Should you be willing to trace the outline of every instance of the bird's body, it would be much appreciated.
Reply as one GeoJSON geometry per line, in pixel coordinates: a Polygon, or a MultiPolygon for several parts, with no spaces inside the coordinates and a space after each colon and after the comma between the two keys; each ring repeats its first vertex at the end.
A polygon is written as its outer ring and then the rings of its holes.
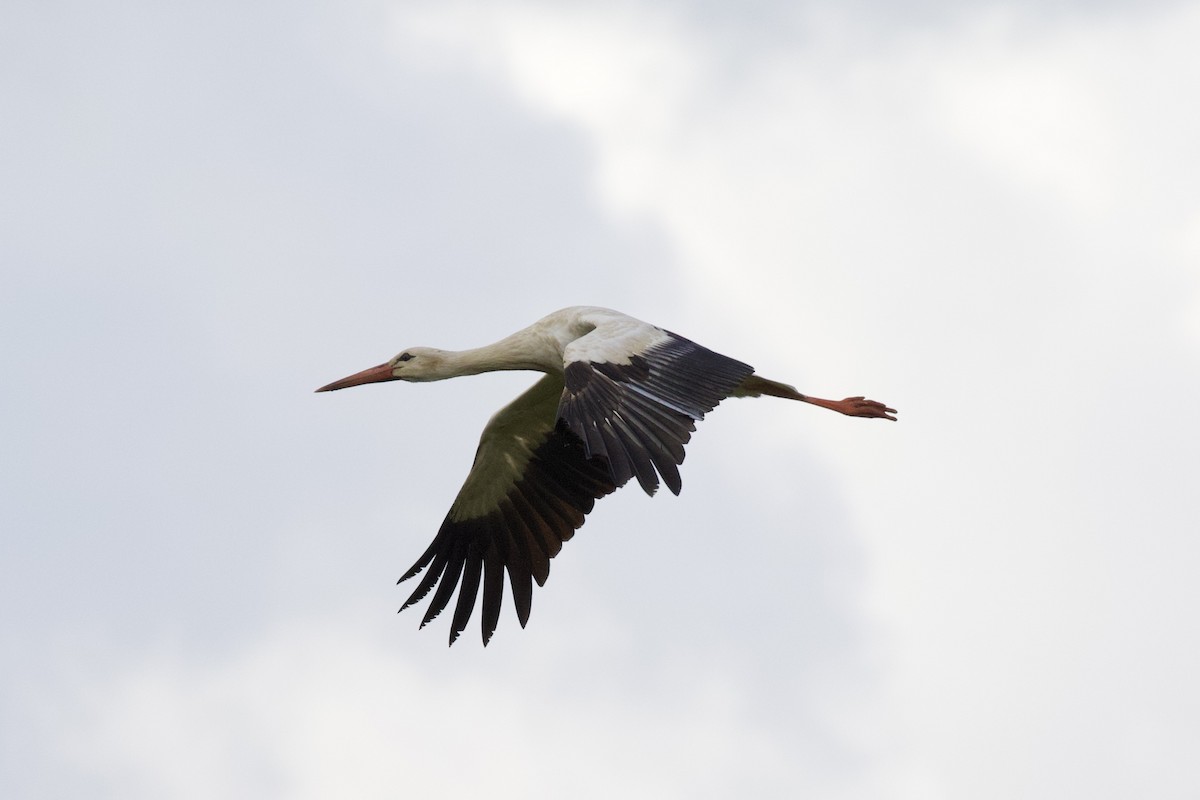
{"type": "Polygon", "coordinates": [[[719,354],[668,331],[611,310],[594,307],[564,308],[491,345],[461,352],[412,347],[380,365],[320,388],[320,392],[387,380],[429,381],[499,370],[531,370],[546,373],[532,387],[495,414],[484,429],[472,469],[431,545],[400,581],[404,581],[429,568],[403,607],[416,603],[437,586],[421,626],[440,614],[462,582],[451,625],[451,644],[467,624],[482,584],[483,642],[488,643],[499,618],[506,572],[521,626],[528,622],[533,580],[542,585],[548,576],[549,562],[582,523],[596,501],[635,477],[647,494],[654,494],[661,480],[677,495],[681,487],[678,469],[695,423],[726,397],[771,395],[815,404],[855,416],[888,418],[893,409],[860,397],[837,401],[808,397],[789,386],[756,376],[751,366],[719,354]]]}

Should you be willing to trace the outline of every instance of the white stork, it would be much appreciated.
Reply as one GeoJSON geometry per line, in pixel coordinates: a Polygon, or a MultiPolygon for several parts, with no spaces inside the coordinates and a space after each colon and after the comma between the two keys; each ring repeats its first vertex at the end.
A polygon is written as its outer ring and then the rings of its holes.
{"type": "Polygon", "coordinates": [[[482,638],[486,646],[498,624],[503,594],[503,575],[507,572],[519,622],[524,628],[531,610],[532,581],[545,584],[551,560],[580,526],[596,501],[634,478],[652,496],[662,480],[675,495],[682,489],[678,468],[695,425],[724,398],[768,395],[810,403],[852,416],[895,420],[893,408],[858,396],[835,401],[806,396],[790,386],[757,376],[751,366],[712,351],[678,335],[609,309],[573,306],[553,313],[532,325],[493,344],[463,352],[420,347],[408,348],[387,362],[326,385],[318,393],[386,380],[432,381],[499,370],[534,370],[546,375],[492,417],[484,429],[472,468],[431,545],[397,583],[428,570],[400,611],[435,591],[420,627],[432,621],[448,604],[461,581],[449,638],[451,645],[469,622],[482,581],[482,638]]]}

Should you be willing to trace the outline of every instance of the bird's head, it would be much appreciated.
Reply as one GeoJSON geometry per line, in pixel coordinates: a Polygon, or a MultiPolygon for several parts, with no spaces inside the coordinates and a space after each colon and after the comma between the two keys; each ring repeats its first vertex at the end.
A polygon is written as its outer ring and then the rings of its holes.
{"type": "Polygon", "coordinates": [[[444,377],[445,351],[424,347],[413,347],[403,351],[388,361],[331,383],[316,390],[318,392],[332,391],[368,383],[381,382],[396,380],[415,381],[428,381],[437,380],[444,377]]]}

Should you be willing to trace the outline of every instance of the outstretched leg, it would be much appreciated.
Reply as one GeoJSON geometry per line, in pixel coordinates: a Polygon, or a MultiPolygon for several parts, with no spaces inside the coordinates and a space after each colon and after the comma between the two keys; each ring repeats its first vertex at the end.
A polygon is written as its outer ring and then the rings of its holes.
{"type": "Polygon", "coordinates": [[[836,401],[812,397],[800,393],[790,386],[752,374],[746,378],[733,393],[733,397],[754,397],[767,395],[805,402],[852,416],[870,418],[882,418],[894,421],[896,410],[876,401],[868,400],[861,396],[847,398],[836,401]]]}

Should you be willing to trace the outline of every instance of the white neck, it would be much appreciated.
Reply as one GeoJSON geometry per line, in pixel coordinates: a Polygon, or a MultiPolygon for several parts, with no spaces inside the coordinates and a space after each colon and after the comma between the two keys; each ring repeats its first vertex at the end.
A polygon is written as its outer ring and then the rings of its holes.
{"type": "Polygon", "coordinates": [[[562,356],[546,343],[538,340],[522,331],[489,345],[461,351],[440,351],[443,360],[438,377],[447,378],[505,370],[527,370],[545,372],[562,370],[562,356]]]}

